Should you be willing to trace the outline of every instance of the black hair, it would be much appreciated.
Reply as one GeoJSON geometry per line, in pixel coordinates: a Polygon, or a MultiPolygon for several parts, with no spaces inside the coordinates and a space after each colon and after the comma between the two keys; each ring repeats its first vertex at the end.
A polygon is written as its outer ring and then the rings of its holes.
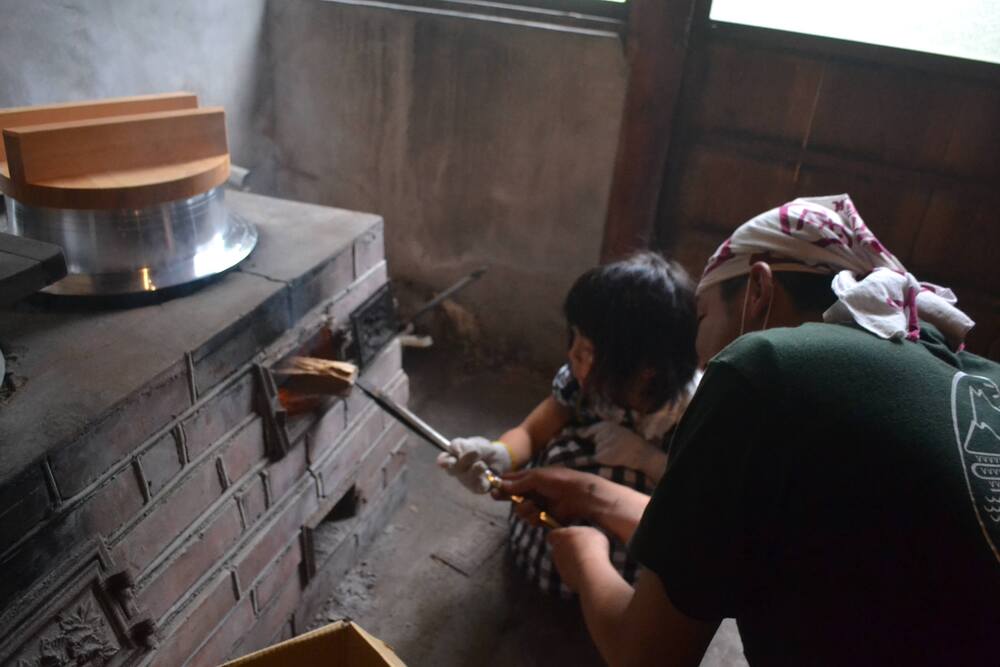
{"type": "Polygon", "coordinates": [[[596,393],[620,405],[625,405],[634,379],[645,369],[653,372],[645,393],[650,402],[657,407],[677,397],[693,376],[698,364],[695,343],[697,324],[693,283],[683,267],[652,252],[643,252],[624,260],[590,269],[578,278],[568,293],[564,305],[564,312],[569,325],[591,340],[594,346],[594,361],[587,380],[587,391],[596,393]]]}
{"type": "MultiPolygon", "coordinates": [[[[789,294],[793,304],[800,311],[826,311],[837,299],[831,287],[833,276],[828,274],[782,271],[774,271],[772,275],[789,294]]],[[[726,301],[730,301],[743,291],[748,279],[747,275],[741,275],[720,283],[720,290],[722,298],[726,301]]]]}

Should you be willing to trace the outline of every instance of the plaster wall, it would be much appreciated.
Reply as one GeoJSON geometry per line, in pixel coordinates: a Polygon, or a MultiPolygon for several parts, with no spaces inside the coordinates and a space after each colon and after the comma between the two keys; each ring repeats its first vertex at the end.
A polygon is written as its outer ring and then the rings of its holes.
{"type": "Polygon", "coordinates": [[[379,213],[386,218],[387,253],[393,277],[438,289],[486,262],[492,269],[457,299],[479,319],[484,344],[515,358],[548,366],[565,357],[565,329],[560,308],[566,291],[579,273],[597,263],[625,90],[626,68],[621,40],[615,34],[545,28],[534,25],[351,2],[287,0],[267,4],[274,160],[266,179],[278,196],[379,213]]]}

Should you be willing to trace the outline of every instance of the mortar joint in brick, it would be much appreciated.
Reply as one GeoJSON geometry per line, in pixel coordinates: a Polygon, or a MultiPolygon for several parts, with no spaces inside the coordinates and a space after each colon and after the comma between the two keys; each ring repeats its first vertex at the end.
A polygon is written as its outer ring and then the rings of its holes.
{"type": "Polygon", "coordinates": [[[194,405],[198,402],[198,391],[195,372],[195,365],[192,353],[189,351],[184,354],[186,370],[186,376],[191,404],[194,405]]]}
{"type": "Polygon", "coordinates": [[[150,488],[151,484],[147,479],[142,466],[140,458],[137,456],[132,458],[132,469],[137,481],[141,495],[142,495],[144,504],[149,504],[152,498],[150,488]]]}
{"type": "Polygon", "coordinates": [[[179,421],[170,428],[170,432],[176,448],[178,459],[182,467],[188,463],[188,458],[186,446],[186,437],[181,423],[179,421]]]}
{"type": "Polygon", "coordinates": [[[269,510],[273,504],[273,498],[271,488],[269,475],[267,471],[263,469],[260,473],[262,483],[264,488],[265,506],[269,510]]]}
{"type": "Polygon", "coordinates": [[[312,478],[315,485],[316,495],[317,499],[321,499],[324,497],[322,476],[318,472],[311,464],[307,468],[307,472],[312,478]]]}
{"type": "Polygon", "coordinates": [[[42,463],[43,475],[50,498],[52,513],[57,512],[62,504],[63,500],[59,491],[57,482],[51,467],[51,463],[48,457],[42,463]]]}
{"type": "Polygon", "coordinates": [[[237,509],[240,517],[242,531],[245,532],[249,529],[249,524],[250,524],[244,504],[243,494],[238,494],[236,498],[237,509]]]}
{"type": "Polygon", "coordinates": [[[187,466],[190,462],[190,457],[187,445],[187,438],[185,430],[182,423],[179,420],[172,430],[174,431],[182,467],[187,466]]]}
{"type": "Polygon", "coordinates": [[[233,589],[234,597],[238,600],[242,599],[243,595],[238,573],[235,569],[229,569],[233,589]]]}
{"type": "Polygon", "coordinates": [[[221,491],[228,489],[231,484],[223,460],[221,456],[216,456],[215,461],[215,467],[218,475],[221,491]]]}

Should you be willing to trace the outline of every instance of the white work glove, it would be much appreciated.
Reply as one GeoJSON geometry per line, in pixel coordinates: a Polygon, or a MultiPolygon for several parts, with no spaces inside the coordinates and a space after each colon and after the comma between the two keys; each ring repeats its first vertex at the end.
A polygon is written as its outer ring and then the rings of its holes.
{"type": "Polygon", "coordinates": [[[627,428],[612,422],[603,421],[579,430],[579,434],[592,440],[595,446],[594,460],[602,465],[626,467],[643,473],[654,482],[658,482],[665,472],[667,461],[667,454],[661,449],[652,445],[639,435],[627,428]]]}
{"type": "Polygon", "coordinates": [[[449,443],[454,454],[442,453],[437,458],[438,465],[457,478],[464,485],[475,493],[484,494],[490,491],[491,485],[486,474],[487,468],[498,474],[509,471],[512,466],[511,457],[506,447],[502,443],[478,437],[456,438],[449,443]]]}

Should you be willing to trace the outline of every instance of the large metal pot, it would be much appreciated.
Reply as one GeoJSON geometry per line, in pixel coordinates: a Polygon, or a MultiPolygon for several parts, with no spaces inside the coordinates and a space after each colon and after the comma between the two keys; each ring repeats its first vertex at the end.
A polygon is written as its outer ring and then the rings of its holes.
{"type": "Polygon", "coordinates": [[[101,295],[147,292],[183,284],[219,273],[234,266],[251,253],[257,241],[257,229],[225,208],[223,186],[193,197],[138,209],[94,210],[59,209],[26,205],[9,197],[5,197],[9,232],[62,246],[70,275],[43,290],[54,294],[101,295]]]}

